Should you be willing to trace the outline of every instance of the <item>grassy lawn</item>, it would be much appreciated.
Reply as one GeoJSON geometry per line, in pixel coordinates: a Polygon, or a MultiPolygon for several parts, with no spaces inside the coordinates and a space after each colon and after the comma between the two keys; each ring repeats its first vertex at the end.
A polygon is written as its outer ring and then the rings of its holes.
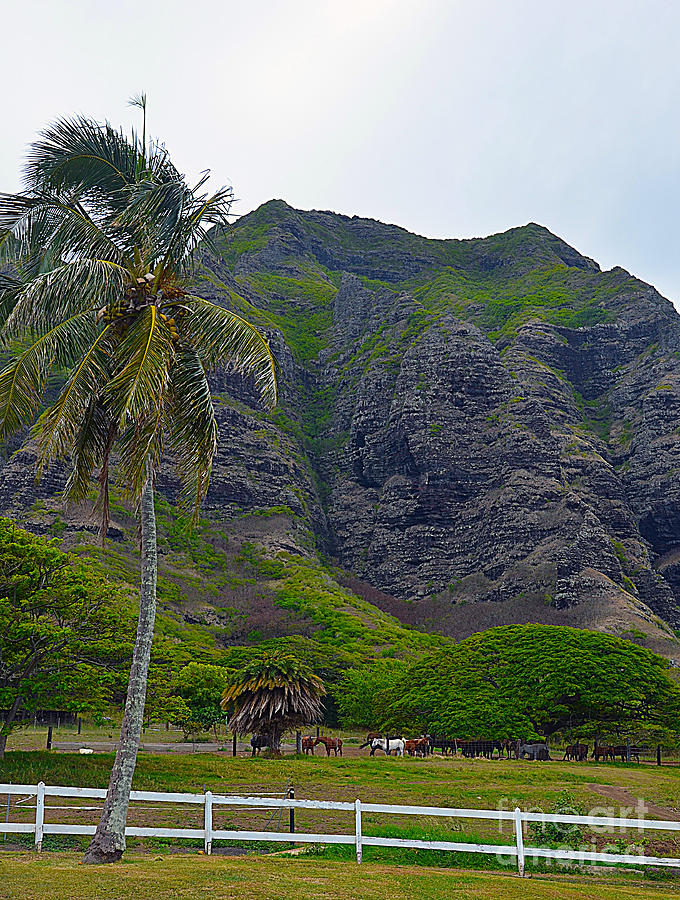
{"type": "MultiPolygon", "coordinates": [[[[295,787],[298,798],[353,800],[358,797],[365,801],[495,808],[504,797],[506,808],[540,806],[546,809],[566,792],[578,803],[588,807],[607,803],[592,785],[615,785],[648,802],[680,809],[680,768],[647,765],[548,763],[508,760],[434,758],[422,759],[374,757],[334,758],[288,756],[278,759],[241,757],[233,758],[225,753],[171,755],[140,752],[133,787],[150,790],[199,791],[210,789],[215,793],[272,792],[282,795],[287,784],[295,787]]],[[[0,762],[0,781],[30,784],[42,780],[49,784],[106,787],[114,755],[99,752],[88,756],[70,753],[9,751],[0,762]]]]}
{"type": "MultiPolygon", "coordinates": [[[[549,812],[565,802],[586,813],[620,815],[622,805],[634,806],[638,797],[668,808],[667,816],[680,806],[680,769],[673,767],[540,763],[511,760],[420,759],[288,757],[272,759],[227,756],[221,753],[172,755],[140,753],[133,786],[140,789],[283,796],[287,787],[293,786],[298,799],[364,800],[378,802],[494,809],[519,807],[549,812]],[[597,791],[619,790],[614,800],[597,791]]],[[[13,751],[0,762],[0,782],[106,787],[113,755],[13,751]]],[[[514,844],[511,824],[469,820],[363,814],[364,834],[502,844],[514,844]]],[[[423,850],[412,856],[401,851],[365,848],[365,871],[392,864],[399,872],[441,866],[446,879],[457,879],[464,868],[507,871],[492,855],[448,853],[428,857],[423,850]]],[[[202,808],[151,803],[132,803],[128,824],[202,828],[202,808]]],[[[287,812],[214,807],[215,828],[267,831],[287,831],[287,812]]],[[[607,835],[587,834],[585,842],[597,841],[597,850],[623,840],[627,845],[642,840],[645,854],[680,857],[679,833],[620,834],[611,832],[607,835]]],[[[297,810],[297,831],[353,833],[353,813],[297,810]]],[[[78,809],[79,801],[48,798],[48,806],[62,806],[59,812],[47,808],[46,822],[97,823],[97,801],[82,801],[89,809],[78,809]]],[[[353,848],[330,848],[321,855],[304,857],[305,865],[340,873],[333,866],[351,865],[353,848]]],[[[46,860],[57,858],[54,852],[73,845],[72,861],[79,857],[83,840],[45,838],[46,860]]],[[[14,796],[9,821],[32,821],[35,814],[30,802],[14,796]]],[[[148,854],[166,853],[168,842],[131,839],[130,848],[145,848],[148,854]]],[[[7,848],[29,847],[31,838],[8,840],[7,848]]],[[[174,850],[196,852],[199,846],[175,841],[174,850]]],[[[541,835],[527,834],[526,845],[546,845],[541,835]]],[[[6,797],[0,794],[0,812],[4,814],[6,797]]],[[[650,818],[663,816],[664,809],[651,812],[650,818]]],[[[235,861],[235,874],[247,871],[235,861]]],[[[627,852],[626,846],[612,847],[614,852],[627,852]]],[[[0,843],[0,860],[7,859],[0,843]]],[[[38,868],[51,862],[33,862],[38,868]]]]}
{"type": "Polygon", "coordinates": [[[631,875],[537,876],[521,879],[514,875],[479,873],[461,870],[440,870],[423,867],[345,863],[286,857],[219,858],[187,855],[155,857],[128,854],[123,862],[111,867],[83,867],[73,854],[50,854],[42,858],[26,853],[0,855],[0,898],[18,900],[99,900],[154,900],[171,897],[175,900],[226,900],[233,897],[242,900],[292,900],[309,897],[318,900],[386,900],[442,900],[453,897],[463,900],[481,900],[502,897],[506,900],[533,898],[581,900],[586,892],[590,900],[609,900],[680,897],[680,884],[675,881],[652,882],[637,873],[631,875]]]}

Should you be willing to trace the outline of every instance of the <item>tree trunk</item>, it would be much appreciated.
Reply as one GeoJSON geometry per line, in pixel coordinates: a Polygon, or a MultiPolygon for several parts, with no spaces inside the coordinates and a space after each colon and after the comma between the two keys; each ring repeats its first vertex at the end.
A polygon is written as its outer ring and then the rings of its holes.
{"type": "Polygon", "coordinates": [[[282,733],[280,729],[277,725],[272,725],[270,733],[270,754],[276,756],[281,756],[281,749],[282,733]]]}
{"type": "Polygon", "coordinates": [[[21,704],[22,697],[19,694],[15,699],[11,707],[3,724],[0,728],[0,760],[4,758],[7,740],[11,731],[19,708],[21,704]]]}
{"type": "Polygon", "coordinates": [[[83,861],[94,864],[114,862],[120,859],[125,849],[125,827],[129,803],[129,798],[139,745],[142,726],[156,609],[157,551],[153,480],[151,474],[144,487],[140,502],[141,538],[141,579],[139,619],[119,744],[100,821],[83,861]]]}

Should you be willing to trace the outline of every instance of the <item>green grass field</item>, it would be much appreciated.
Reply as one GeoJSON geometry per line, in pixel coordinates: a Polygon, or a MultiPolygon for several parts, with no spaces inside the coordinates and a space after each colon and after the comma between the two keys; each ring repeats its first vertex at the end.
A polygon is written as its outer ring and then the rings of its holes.
{"type": "Polygon", "coordinates": [[[452,897],[462,900],[524,900],[529,897],[538,900],[582,900],[585,890],[591,900],[629,900],[680,897],[680,886],[676,883],[647,881],[641,874],[608,876],[596,875],[576,877],[567,875],[537,876],[521,879],[515,875],[491,874],[407,866],[363,865],[282,857],[221,858],[186,855],[163,857],[132,855],[113,867],[83,867],[72,854],[51,854],[38,859],[34,854],[13,854],[0,855],[0,898],[6,900],[81,900],[204,900],[288,900],[386,900],[447,900],[452,897]]]}
{"type": "MultiPolygon", "coordinates": [[[[603,795],[596,789],[600,786],[615,786],[650,803],[680,810],[680,767],[611,763],[589,764],[450,758],[405,759],[366,756],[337,758],[284,756],[280,759],[232,757],[227,753],[155,754],[140,752],[133,787],[149,790],[199,791],[209,789],[216,793],[271,791],[282,794],[287,785],[294,786],[299,798],[349,800],[357,798],[382,802],[496,808],[502,797],[514,805],[547,807],[566,792],[583,806],[603,805],[603,795]]],[[[0,764],[0,782],[62,784],[105,788],[114,755],[18,751],[8,752],[0,764]]]]}
{"type": "MultiPolygon", "coordinates": [[[[123,864],[103,875],[77,866],[87,838],[46,838],[42,858],[29,851],[31,837],[0,842],[0,897],[41,897],[40,884],[58,885],[50,895],[56,898],[161,897],[158,878],[178,897],[383,897],[387,883],[390,897],[577,897],[586,885],[592,898],[680,896],[680,876],[666,869],[658,874],[605,869],[564,872],[552,866],[528,864],[531,879],[522,883],[514,874],[514,861],[503,863],[494,856],[365,848],[364,864],[357,868],[350,848],[311,848],[294,858],[264,853],[282,845],[241,846],[255,852],[238,858],[198,856],[201,842],[132,840],[123,864]]],[[[550,812],[565,801],[581,812],[618,815],[642,799],[650,808],[649,818],[675,817],[680,806],[680,768],[669,766],[519,762],[515,760],[411,759],[352,757],[233,758],[223,753],[179,754],[140,754],[133,786],[140,789],[246,794],[282,794],[292,786],[298,798],[366,801],[491,809],[520,807],[550,812]]],[[[106,787],[113,754],[78,755],[70,753],[12,751],[0,763],[0,782],[106,787]]],[[[364,833],[505,844],[515,843],[510,826],[491,822],[365,814],[364,833]]],[[[202,809],[137,803],[131,806],[129,824],[201,827],[202,809]]],[[[589,835],[587,839],[622,852],[623,844],[641,842],[647,855],[680,856],[678,833],[589,835]]],[[[288,816],[266,811],[236,810],[216,807],[215,827],[286,831],[288,816]]],[[[338,812],[297,810],[297,831],[352,832],[353,816],[338,812]]],[[[96,822],[97,810],[65,809],[47,812],[46,821],[96,822]]],[[[10,807],[10,821],[31,821],[35,813],[20,799],[10,807]]],[[[531,833],[526,844],[550,843],[531,833]]],[[[4,817],[6,797],[0,795],[0,812],[4,817]]],[[[75,803],[52,798],[49,805],[75,803]]]]}

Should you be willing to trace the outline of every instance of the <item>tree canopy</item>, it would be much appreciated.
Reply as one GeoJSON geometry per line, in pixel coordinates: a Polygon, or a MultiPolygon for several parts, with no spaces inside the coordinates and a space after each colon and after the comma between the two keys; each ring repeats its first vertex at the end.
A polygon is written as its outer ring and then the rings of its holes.
{"type": "MultiPolygon", "coordinates": [[[[429,654],[412,663],[392,687],[385,690],[383,665],[365,672],[363,681],[372,681],[382,693],[380,704],[381,720],[371,724],[399,729],[424,730],[461,739],[546,736],[569,729],[629,730],[643,725],[680,729],[680,690],[665,658],[613,635],[561,626],[518,625],[497,627],[475,634],[446,650],[429,654]]],[[[354,703],[371,690],[349,672],[343,684],[354,697],[340,700],[343,709],[349,711],[354,703]]]]}
{"type": "Polygon", "coordinates": [[[129,599],[111,583],[49,541],[23,530],[7,519],[0,519],[0,709],[4,710],[4,723],[0,731],[0,753],[4,748],[7,736],[25,714],[40,709],[60,709],[77,712],[101,712],[124,690],[125,670],[130,658],[133,626],[129,599]]]}
{"type": "Polygon", "coordinates": [[[377,661],[371,664],[348,669],[334,691],[341,720],[346,727],[373,729],[390,718],[390,706],[394,698],[394,691],[403,678],[408,666],[404,661],[395,659],[377,661]]]}
{"type": "Polygon", "coordinates": [[[229,683],[232,672],[226,667],[193,662],[182,668],[177,675],[172,686],[172,693],[166,700],[166,714],[169,721],[181,727],[186,737],[216,728],[217,724],[224,723],[225,715],[221,707],[222,695],[229,683]]]}

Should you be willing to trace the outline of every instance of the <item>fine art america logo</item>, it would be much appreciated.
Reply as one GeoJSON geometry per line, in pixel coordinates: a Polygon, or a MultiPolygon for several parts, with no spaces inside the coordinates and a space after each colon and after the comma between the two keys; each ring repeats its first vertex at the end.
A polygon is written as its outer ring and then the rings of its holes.
{"type": "MultiPolygon", "coordinates": [[[[611,865],[611,861],[592,859],[591,854],[607,854],[644,857],[648,840],[644,835],[645,821],[649,808],[643,798],[637,798],[635,806],[594,806],[586,811],[578,807],[573,798],[562,795],[549,813],[540,806],[523,806],[514,798],[502,797],[497,807],[499,812],[510,813],[519,807],[522,811],[523,821],[524,854],[527,863],[544,867],[568,868],[583,865],[611,865]],[[554,856],[532,853],[534,848],[547,848],[554,852],[554,856]],[[559,821],[560,817],[576,818],[581,821],[559,821]],[[602,823],[602,819],[623,821],[602,823]],[[569,853],[568,857],[558,855],[562,852],[569,853]]],[[[498,852],[495,856],[500,864],[513,867],[517,865],[517,855],[498,852]]],[[[507,835],[513,834],[514,823],[506,818],[498,821],[499,833],[507,835]]]]}

